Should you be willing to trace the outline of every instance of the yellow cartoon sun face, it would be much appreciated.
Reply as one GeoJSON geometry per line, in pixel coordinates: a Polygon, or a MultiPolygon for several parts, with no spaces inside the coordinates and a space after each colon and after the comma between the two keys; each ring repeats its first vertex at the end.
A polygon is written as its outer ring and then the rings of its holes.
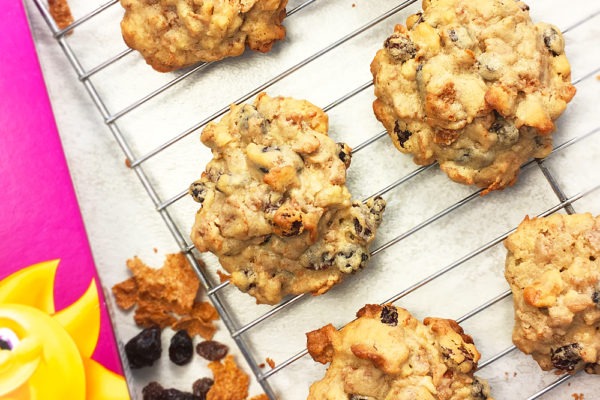
{"type": "Polygon", "coordinates": [[[74,303],[58,312],[54,310],[53,287],[58,260],[33,265],[17,272],[0,282],[0,398],[10,400],[89,399],[130,399],[123,377],[113,373],[90,358],[96,346],[100,329],[100,310],[96,286],[93,280],[85,293],[74,303]]]}

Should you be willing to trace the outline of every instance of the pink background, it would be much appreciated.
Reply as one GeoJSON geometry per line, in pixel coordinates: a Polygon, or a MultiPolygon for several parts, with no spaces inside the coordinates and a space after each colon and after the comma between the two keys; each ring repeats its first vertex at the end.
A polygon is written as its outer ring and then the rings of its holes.
{"type": "MultiPolygon", "coordinates": [[[[55,284],[55,304],[57,311],[78,299],[86,290],[91,280],[95,277],[100,288],[90,249],[51,108],[22,3],[18,0],[4,1],[0,19],[0,53],[3,57],[0,66],[0,279],[24,267],[47,260],[60,259],[55,284]]],[[[93,357],[97,361],[114,372],[123,373],[106,307],[101,307],[101,323],[100,338],[93,357]]],[[[101,305],[106,304],[100,292],[101,305]]]]}

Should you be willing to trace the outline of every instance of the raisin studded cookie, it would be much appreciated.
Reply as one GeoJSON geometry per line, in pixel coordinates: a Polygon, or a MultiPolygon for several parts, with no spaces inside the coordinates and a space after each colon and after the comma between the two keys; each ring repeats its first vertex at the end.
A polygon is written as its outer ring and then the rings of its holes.
{"type": "Polygon", "coordinates": [[[253,104],[231,105],[231,111],[218,122],[208,124],[201,134],[201,141],[212,149],[213,156],[201,178],[190,186],[191,196],[203,205],[197,213],[191,236],[197,250],[211,252],[218,256],[220,263],[231,275],[231,283],[255,297],[258,303],[276,304],[286,295],[305,293],[322,294],[348,274],[364,267],[369,259],[368,247],[381,221],[386,202],[380,198],[371,199],[364,204],[351,202],[350,194],[345,185],[346,169],[350,163],[350,148],[344,144],[337,144],[327,136],[328,118],[322,110],[306,101],[280,97],[272,98],[262,92],[253,104]]]}
{"type": "Polygon", "coordinates": [[[515,326],[513,332],[513,342],[524,353],[531,354],[543,370],[557,369],[568,372],[574,372],[583,369],[590,374],[600,374],[600,216],[595,218],[590,214],[561,215],[556,214],[545,218],[525,219],[514,233],[507,238],[505,245],[508,251],[505,275],[513,293],[515,316],[515,326]]]}
{"type": "Polygon", "coordinates": [[[163,72],[171,71],[203,61],[208,62],[242,54],[247,46],[253,50],[267,53],[275,41],[285,38],[285,29],[282,25],[287,0],[119,0],[125,9],[125,14],[121,24],[122,35],[127,45],[139,52],[154,69],[163,72]]]}
{"type": "Polygon", "coordinates": [[[376,98],[373,107],[376,116],[384,125],[395,146],[402,152],[412,154],[416,164],[427,165],[436,161],[452,180],[485,188],[485,193],[512,185],[516,180],[520,165],[531,157],[546,157],[552,149],[551,133],[555,130],[554,121],[560,116],[576,92],[570,81],[570,66],[564,53],[564,40],[558,28],[544,23],[533,24],[528,13],[529,7],[521,1],[493,0],[464,1],[458,0],[423,0],[423,12],[410,16],[405,26],[397,25],[393,34],[385,40],[383,49],[379,50],[371,64],[376,98]]]}
{"type": "Polygon", "coordinates": [[[324,378],[311,386],[308,400],[468,400],[491,400],[487,382],[473,376],[480,356],[471,339],[454,320],[427,318],[421,323],[404,309],[388,304],[383,306],[367,305],[357,312],[357,319],[338,331],[330,324],[307,334],[307,346],[309,353],[316,362],[331,363],[324,378]]]}

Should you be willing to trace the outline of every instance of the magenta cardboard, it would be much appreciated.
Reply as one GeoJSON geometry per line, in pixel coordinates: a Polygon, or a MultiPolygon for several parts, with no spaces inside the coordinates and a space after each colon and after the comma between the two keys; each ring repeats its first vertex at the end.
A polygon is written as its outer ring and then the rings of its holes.
{"type": "MultiPolygon", "coordinates": [[[[32,328],[40,321],[49,323],[46,335],[56,327],[53,317],[65,326],[80,354],[82,361],[74,359],[66,370],[83,365],[86,382],[87,398],[104,398],[98,385],[112,384],[114,390],[122,391],[124,384],[122,367],[108,313],[59,137],[22,3],[16,0],[4,1],[0,20],[0,94],[0,311],[8,303],[26,303],[35,305],[40,312],[30,311],[35,316],[32,328]],[[90,315],[99,315],[98,329],[89,324],[90,315]],[[85,338],[88,332],[92,335],[97,334],[97,340],[85,338]],[[44,291],[50,291],[51,299],[43,299],[44,291]],[[45,308],[50,308],[48,320],[43,316],[45,308]],[[94,372],[99,368],[107,370],[99,375],[94,372]]],[[[43,394],[33,383],[13,382],[3,374],[0,378],[0,398],[4,398],[2,391],[14,391],[12,398],[43,398],[47,396],[59,396],[60,391],[43,394]]],[[[34,336],[40,332],[27,332],[27,323],[20,327],[11,328],[11,316],[25,306],[19,304],[0,314],[0,345],[9,346],[15,331],[25,336],[34,336]]],[[[19,338],[13,340],[23,344],[12,349],[12,354],[18,355],[18,351],[38,339],[34,337],[19,338]]],[[[52,354],[42,346],[38,368],[52,361],[52,354]]],[[[67,397],[51,397],[76,399],[76,389],[73,385],[67,397]]],[[[56,368],[46,365],[54,374],[56,368]]],[[[30,381],[36,381],[34,372],[30,381]]]]}

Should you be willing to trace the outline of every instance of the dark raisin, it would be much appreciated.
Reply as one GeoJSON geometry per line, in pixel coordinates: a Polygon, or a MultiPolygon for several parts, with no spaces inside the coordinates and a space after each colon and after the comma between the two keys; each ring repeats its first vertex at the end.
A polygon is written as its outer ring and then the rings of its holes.
{"type": "Polygon", "coordinates": [[[448,32],[448,35],[450,39],[452,42],[456,42],[458,41],[458,37],[455,30],[454,29],[450,29],[448,32]]]}
{"type": "Polygon", "coordinates": [[[200,400],[205,400],[208,392],[214,383],[213,379],[207,377],[196,380],[193,384],[193,394],[200,400]]]}
{"type": "Polygon", "coordinates": [[[382,309],[380,319],[382,323],[392,326],[397,326],[398,322],[398,314],[397,310],[394,306],[388,305],[384,305],[382,309]]]}
{"type": "Polygon", "coordinates": [[[354,218],[354,227],[357,234],[361,234],[363,230],[363,228],[360,222],[357,218],[354,218]]]}
{"type": "Polygon", "coordinates": [[[10,342],[1,338],[0,339],[0,349],[5,350],[12,350],[12,346],[10,342]]]}
{"type": "Polygon", "coordinates": [[[228,352],[228,347],[225,345],[216,341],[209,340],[199,343],[196,347],[196,352],[202,357],[210,361],[216,361],[220,360],[226,356],[228,352]]]}
{"type": "Polygon", "coordinates": [[[564,49],[564,40],[559,32],[557,32],[553,27],[549,27],[543,31],[543,40],[545,45],[553,56],[557,56],[563,53],[564,49]]]}
{"type": "Polygon", "coordinates": [[[193,345],[192,340],[188,333],[184,330],[179,330],[171,339],[169,349],[169,357],[172,362],[176,364],[181,366],[187,364],[191,360],[193,353],[193,345]]]}
{"type": "Polygon", "coordinates": [[[407,61],[415,57],[417,52],[417,49],[414,43],[407,37],[398,34],[394,34],[388,37],[384,43],[384,47],[387,51],[390,56],[395,60],[402,63],[407,61]]]}
{"type": "Polygon", "coordinates": [[[161,344],[161,329],[157,327],[151,327],[143,330],[137,335],[130,339],[125,346],[125,351],[129,364],[132,369],[136,369],[153,365],[154,362],[160,358],[162,349],[161,344]]]}
{"type": "Polygon", "coordinates": [[[530,9],[530,7],[526,4],[521,2],[519,5],[519,7],[520,7],[522,11],[529,11],[530,9]]]}
{"type": "Polygon", "coordinates": [[[301,231],[303,228],[303,224],[301,220],[296,220],[292,222],[292,223],[290,231],[288,231],[284,232],[284,236],[295,236],[301,233],[301,231]]]}
{"type": "Polygon", "coordinates": [[[264,173],[266,174],[269,173],[269,169],[263,167],[259,167],[259,170],[264,173]]]}
{"type": "Polygon", "coordinates": [[[348,396],[348,400],[368,400],[368,397],[360,395],[354,394],[349,394],[348,396]]]}
{"type": "Polygon", "coordinates": [[[200,181],[195,181],[190,185],[189,192],[192,197],[196,202],[201,203],[204,201],[208,191],[204,182],[200,181]]]}
{"type": "Polygon", "coordinates": [[[394,132],[397,137],[400,146],[404,148],[404,146],[405,142],[409,139],[412,134],[409,130],[401,129],[399,122],[400,121],[396,121],[395,124],[394,128],[394,132]]]}
{"type": "Polygon", "coordinates": [[[475,400],[484,400],[488,399],[489,395],[489,392],[487,386],[476,377],[474,377],[471,390],[472,398],[475,400]]]}
{"type": "Polygon", "coordinates": [[[578,343],[572,343],[552,350],[551,355],[551,361],[555,368],[566,371],[573,371],[579,363],[581,361],[581,357],[580,353],[581,347],[578,343]]]}
{"type": "Polygon", "coordinates": [[[153,381],[146,385],[142,390],[142,396],[143,400],[161,400],[164,389],[158,382],[153,381]]]}
{"type": "Polygon", "coordinates": [[[598,291],[593,292],[592,296],[592,300],[596,305],[599,309],[600,307],[600,290],[596,290],[598,291]]]}
{"type": "Polygon", "coordinates": [[[198,397],[188,392],[184,392],[177,389],[171,388],[163,391],[160,400],[198,400],[198,397]]]}
{"type": "Polygon", "coordinates": [[[349,167],[351,163],[351,157],[352,157],[350,148],[347,144],[343,143],[337,143],[337,148],[338,156],[340,159],[344,164],[346,168],[350,168],[349,167]]]}
{"type": "Polygon", "coordinates": [[[265,236],[260,244],[263,245],[261,244],[266,244],[270,242],[272,235],[265,235],[265,236]]]}

